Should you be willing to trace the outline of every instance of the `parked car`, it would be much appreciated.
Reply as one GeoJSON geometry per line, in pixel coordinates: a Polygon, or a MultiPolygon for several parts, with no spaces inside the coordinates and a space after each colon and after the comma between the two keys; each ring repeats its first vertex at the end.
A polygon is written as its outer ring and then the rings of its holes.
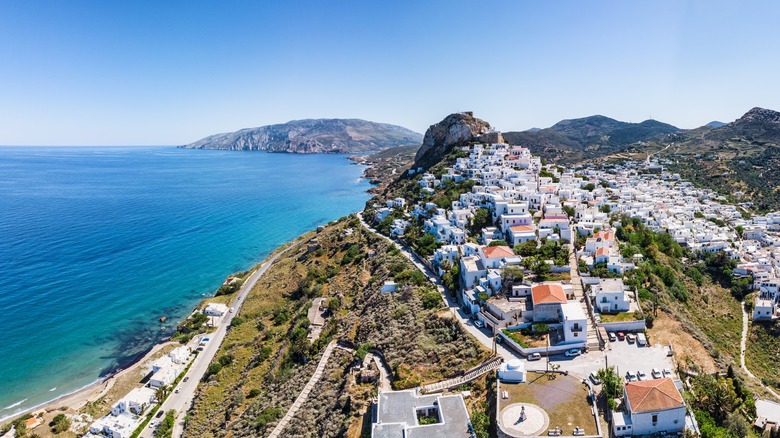
{"type": "Polygon", "coordinates": [[[617,338],[618,340],[623,341],[625,338],[625,334],[622,332],[617,332],[617,338]]]}
{"type": "Polygon", "coordinates": [[[591,381],[594,385],[599,385],[603,382],[597,377],[595,372],[591,372],[589,376],[589,377],[591,381]]]}
{"type": "Polygon", "coordinates": [[[484,323],[480,320],[475,320],[474,323],[475,326],[479,328],[483,328],[484,327],[484,323]]]}
{"type": "Polygon", "coordinates": [[[640,370],[638,371],[637,372],[637,377],[639,381],[647,380],[647,374],[640,370]]]}
{"type": "Polygon", "coordinates": [[[672,372],[670,369],[666,368],[662,370],[663,377],[667,378],[671,378],[672,376],[672,372]]]}
{"type": "Polygon", "coordinates": [[[177,387],[174,391],[174,393],[178,394],[180,391],[181,390],[177,387]]]}
{"type": "Polygon", "coordinates": [[[575,357],[580,355],[581,353],[582,352],[578,349],[570,349],[565,352],[565,355],[568,357],[575,357]]]}
{"type": "Polygon", "coordinates": [[[647,345],[647,339],[644,333],[638,333],[636,338],[637,340],[637,345],[641,347],[643,347],[647,345]]]}
{"type": "Polygon", "coordinates": [[[633,344],[635,341],[635,335],[631,334],[627,334],[626,336],[626,340],[629,344],[633,344]]]}
{"type": "Polygon", "coordinates": [[[532,353],[527,356],[527,360],[529,361],[533,361],[540,360],[541,358],[541,354],[539,353],[532,353]]]}
{"type": "Polygon", "coordinates": [[[183,382],[187,382],[189,378],[190,377],[186,376],[183,378],[183,382]]]}
{"type": "Polygon", "coordinates": [[[164,413],[164,411],[162,410],[158,410],[157,415],[156,413],[155,418],[160,418],[164,413]]]}
{"type": "Polygon", "coordinates": [[[630,382],[633,382],[638,380],[638,378],[635,372],[631,371],[627,371],[626,374],[626,380],[630,382]]]}
{"type": "Polygon", "coordinates": [[[658,379],[662,377],[662,373],[657,368],[653,368],[651,371],[651,375],[653,378],[654,379],[658,379]]]}
{"type": "Polygon", "coordinates": [[[617,338],[614,332],[608,332],[608,338],[610,342],[614,342],[618,339],[617,338]]]}

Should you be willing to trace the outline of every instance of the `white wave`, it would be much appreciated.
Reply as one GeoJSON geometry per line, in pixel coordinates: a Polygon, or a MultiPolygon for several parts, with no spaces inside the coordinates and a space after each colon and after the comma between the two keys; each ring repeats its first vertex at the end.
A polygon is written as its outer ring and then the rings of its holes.
{"type": "Polygon", "coordinates": [[[15,407],[19,406],[23,403],[29,399],[25,399],[20,401],[5,407],[1,410],[6,410],[11,409],[15,407]]]}
{"type": "Polygon", "coordinates": [[[58,387],[54,387],[50,389],[49,392],[52,392],[56,390],[57,388],[58,387]]]}

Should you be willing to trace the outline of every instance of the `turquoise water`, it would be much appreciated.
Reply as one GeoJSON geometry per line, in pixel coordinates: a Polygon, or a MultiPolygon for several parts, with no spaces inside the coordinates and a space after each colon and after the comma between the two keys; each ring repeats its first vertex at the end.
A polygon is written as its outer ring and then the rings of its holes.
{"type": "Polygon", "coordinates": [[[137,357],[170,331],[204,296],[212,293],[229,273],[249,268],[278,246],[317,226],[363,208],[370,185],[359,177],[363,168],[352,165],[344,156],[275,154],[252,152],[186,150],[169,147],[86,148],[0,147],[0,332],[3,338],[0,359],[0,418],[77,389],[137,357]],[[169,323],[162,327],[157,319],[167,315],[169,323]]]}

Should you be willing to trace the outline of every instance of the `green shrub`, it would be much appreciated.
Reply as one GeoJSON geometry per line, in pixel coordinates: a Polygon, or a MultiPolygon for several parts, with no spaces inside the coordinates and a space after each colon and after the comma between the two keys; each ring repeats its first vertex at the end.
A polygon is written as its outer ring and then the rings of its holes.
{"type": "Polygon", "coordinates": [[[427,292],[423,295],[422,300],[423,306],[425,309],[429,309],[438,308],[441,304],[441,295],[435,291],[427,292]]]}

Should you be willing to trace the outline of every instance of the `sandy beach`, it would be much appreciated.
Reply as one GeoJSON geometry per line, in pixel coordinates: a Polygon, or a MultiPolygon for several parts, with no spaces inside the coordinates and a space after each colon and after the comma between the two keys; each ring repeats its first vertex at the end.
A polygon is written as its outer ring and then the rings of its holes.
{"type": "MultiPolygon", "coordinates": [[[[176,342],[167,341],[153,346],[146,354],[130,365],[120,371],[68,394],[60,396],[50,401],[2,419],[0,423],[4,424],[12,420],[28,413],[38,414],[43,413],[43,425],[47,424],[56,414],[63,413],[72,416],[85,415],[89,418],[93,417],[92,413],[86,411],[99,411],[105,408],[106,412],[116,400],[121,397],[133,387],[138,386],[144,372],[156,358],[160,356],[163,350],[169,350],[180,344],[176,342]],[[116,386],[118,391],[112,391],[116,386]]],[[[42,426],[35,428],[35,433],[44,436],[48,435],[42,426]]]]}

